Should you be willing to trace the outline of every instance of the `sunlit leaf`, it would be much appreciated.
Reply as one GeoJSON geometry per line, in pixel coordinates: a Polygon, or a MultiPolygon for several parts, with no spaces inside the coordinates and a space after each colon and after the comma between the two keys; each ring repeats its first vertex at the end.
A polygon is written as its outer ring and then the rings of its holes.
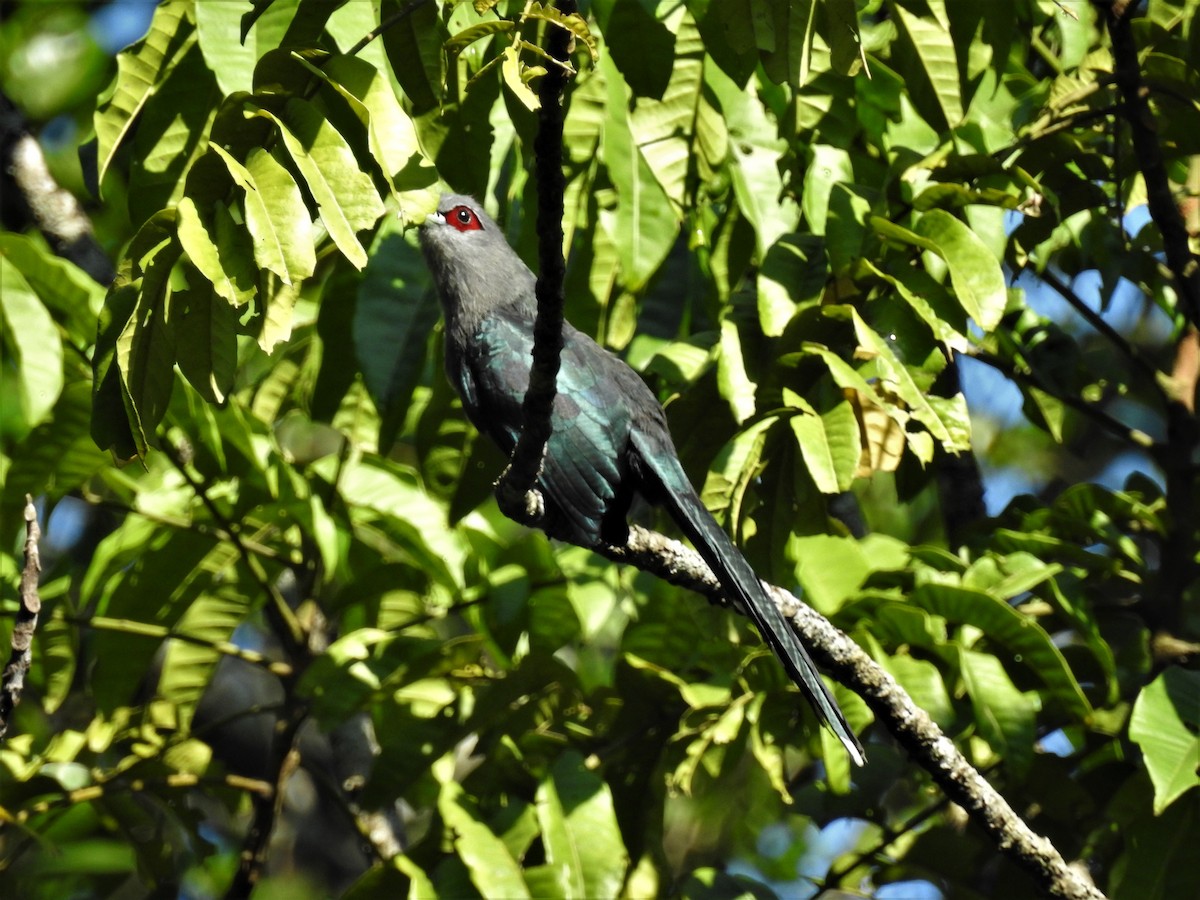
{"type": "Polygon", "coordinates": [[[193,4],[185,0],[169,0],[157,7],[147,35],[117,56],[118,73],[109,90],[98,104],[94,119],[98,145],[98,183],[102,183],[117,151],[128,135],[136,119],[157,90],[161,82],[196,40],[196,29],[191,20],[193,4]]]}
{"type": "Polygon", "coordinates": [[[1154,813],[1158,815],[1185,793],[1200,786],[1200,736],[1196,733],[1200,725],[1200,674],[1172,666],[1140,692],[1134,706],[1129,726],[1130,736],[1142,749],[1154,789],[1154,813]]]}
{"type": "Polygon", "coordinates": [[[6,357],[15,364],[16,395],[22,417],[27,428],[35,427],[48,417],[63,388],[63,344],[56,325],[50,314],[18,269],[6,255],[0,255],[0,326],[0,341],[6,357]]]}

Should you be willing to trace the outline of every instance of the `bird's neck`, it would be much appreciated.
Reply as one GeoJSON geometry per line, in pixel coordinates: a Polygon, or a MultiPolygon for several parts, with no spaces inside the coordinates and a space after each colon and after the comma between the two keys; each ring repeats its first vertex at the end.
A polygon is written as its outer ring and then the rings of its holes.
{"type": "Polygon", "coordinates": [[[458,291],[456,296],[442,296],[446,330],[446,340],[452,347],[465,348],[478,342],[489,319],[501,317],[527,323],[531,332],[536,312],[536,300],[531,287],[530,291],[519,291],[497,302],[494,298],[466,295],[458,291]]]}

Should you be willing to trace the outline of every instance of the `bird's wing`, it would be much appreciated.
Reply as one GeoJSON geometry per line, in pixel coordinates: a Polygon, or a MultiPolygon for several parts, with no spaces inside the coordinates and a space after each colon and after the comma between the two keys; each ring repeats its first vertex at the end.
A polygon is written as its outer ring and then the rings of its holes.
{"type": "MultiPolygon", "coordinates": [[[[573,327],[564,324],[564,343],[552,417],[552,433],[539,482],[549,509],[580,543],[591,546],[601,539],[602,524],[618,496],[627,468],[630,414],[621,392],[625,365],[573,327]]],[[[532,345],[532,324],[519,315],[491,315],[480,331],[478,343],[469,350],[469,384],[463,385],[462,395],[476,397],[475,409],[467,408],[475,425],[490,435],[506,454],[511,453],[522,428],[521,404],[528,385],[532,345]]]]}

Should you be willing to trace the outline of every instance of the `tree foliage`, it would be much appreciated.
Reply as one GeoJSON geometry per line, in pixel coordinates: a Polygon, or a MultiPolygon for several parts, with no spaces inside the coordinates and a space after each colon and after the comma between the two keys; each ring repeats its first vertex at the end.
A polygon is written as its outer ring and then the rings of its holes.
{"type": "Polygon", "coordinates": [[[413,230],[444,185],[485,198],[531,265],[537,253],[533,144],[545,32],[565,28],[576,40],[564,111],[566,316],[637,367],[664,399],[683,463],[763,578],[803,594],[890,673],[1037,830],[1114,898],[1195,895],[1200,707],[1196,479],[1199,292],[1182,266],[1200,184],[1200,2],[1151,0],[1143,14],[1079,2],[596,0],[570,16],[549,4],[164,0],[145,33],[107,68],[81,57],[60,89],[36,88],[30,44],[83,9],[23,4],[0,27],[11,48],[4,89],[32,120],[91,117],[82,177],[51,155],[61,183],[94,188],[96,233],[116,266],[111,286],[56,253],[27,220],[0,234],[3,348],[0,565],[15,586],[24,495],[40,497],[48,528],[33,671],[0,759],[0,868],[21,897],[163,891],[197,896],[262,889],[357,896],[735,896],[929,880],[948,896],[1026,896],[1036,888],[975,824],[967,826],[849,689],[836,693],[868,747],[869,766],[854,772],[742,619],[683,591],[506,521],[490,496],[503,460],[470,430],[442,374],[437,311],[413,230]],[[977,456],[992,490],[1017,469],[1036,489],[987,514],[977,456]],[[1003,420],[1001,391],[1018,392],[1022,415],[1003,420]],[[86,80],[112,79],[93,103],[86,80]]]}

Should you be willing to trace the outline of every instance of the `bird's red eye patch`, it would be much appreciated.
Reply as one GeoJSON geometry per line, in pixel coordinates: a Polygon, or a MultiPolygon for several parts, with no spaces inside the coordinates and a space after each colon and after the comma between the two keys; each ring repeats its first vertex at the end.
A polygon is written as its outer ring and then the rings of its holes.
{"type": "Polygon", "coordinates": [[[445,221],[450,225],[461,232],[476,230],[482,230],[482,224],[476,213],[469,207],[465,205],[460,205],[453,208],[445,214],[445,221]]]}

